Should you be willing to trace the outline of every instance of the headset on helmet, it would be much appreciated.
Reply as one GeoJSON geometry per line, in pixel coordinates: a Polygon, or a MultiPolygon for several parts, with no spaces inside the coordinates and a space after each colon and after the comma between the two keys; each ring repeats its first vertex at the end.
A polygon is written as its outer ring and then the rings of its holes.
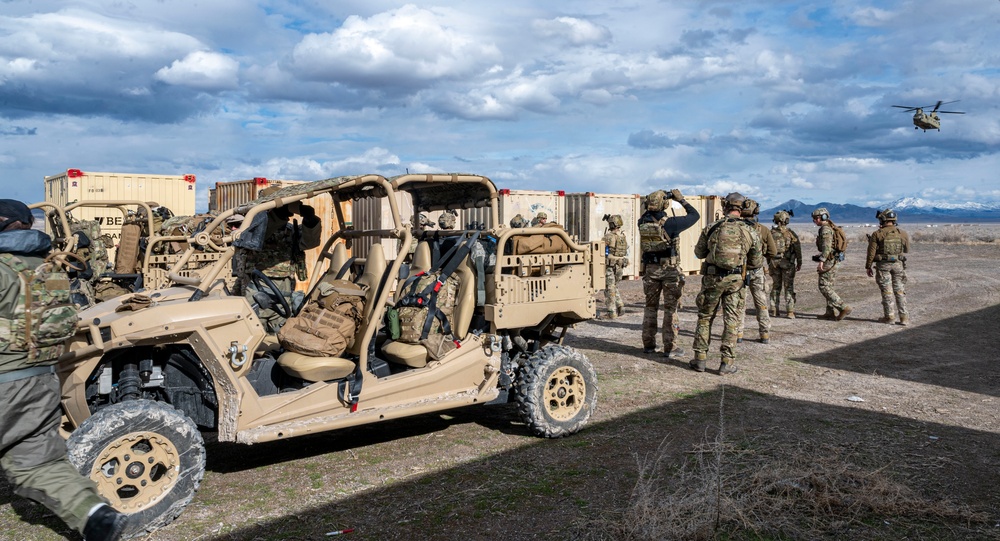
{"type": "Polygon", "coordinates": [[[759,213],[759,203],[752,199],[748,198],[744,200],[741,206],[741,216],[745,218],[749,218],[755,216],[759,213]]]}
{"type": "Polygon", "coordinates": [[[794,211],[790,209],[788,210],[780,210],[774,215],[773,222],[780,225],[787,225],[790,221],[790,217],[794,216],[794,211]]]}
{"type": "Polygon", "coordinates": [[[608,222],[609,226],[615,229],[621,228],[623,225],[623,221],[621,216],[616,214],[616,215],[605,214],[603,218],[604,221],[608,222]]]}
{"type": "Polygon", "coordinates": [[[876,213],[876,217],[880,222],[895,221],[897,220],[897,216],[894,210],[887,208],[886,209],[877,211],[876,213]]]}
{"type": "Polygon", "coordinates": [[[811,216],[814,218],[819,218],[823,221],[828,221],[830,217],[827,208],[821,207],[812,211],[811,216]]]}

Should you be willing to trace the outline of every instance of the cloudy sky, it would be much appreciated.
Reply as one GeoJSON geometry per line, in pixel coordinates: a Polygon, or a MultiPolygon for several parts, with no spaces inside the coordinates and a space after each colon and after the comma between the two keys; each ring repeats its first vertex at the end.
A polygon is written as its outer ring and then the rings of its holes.
{"type": "Polygon", "coordinates": [[[214,182],[259,177],[311,180],[346,174],[458,171],[485,174],[505,188],[630,193],[678,187],[686,192],[723,195],[736,189],[769,205],[791,199],[863,204],[914,196],[950,202],[1000,201],[1000,2],[993,0],[655,1],[606,0],[473,2],[452,0],[415,4],[382,0],[294,1],[213,0],[209,2],[0,0],[0,196],[33,202],[43,199],[42,178],[69,169],[197,176],[200,210],[214,182]],[[909,114],[889,105],[928,105],[939,101],[962,100],[943,109],[965,111],[966,115],[943,115],[941,132],[914,130],[909,114]]]}

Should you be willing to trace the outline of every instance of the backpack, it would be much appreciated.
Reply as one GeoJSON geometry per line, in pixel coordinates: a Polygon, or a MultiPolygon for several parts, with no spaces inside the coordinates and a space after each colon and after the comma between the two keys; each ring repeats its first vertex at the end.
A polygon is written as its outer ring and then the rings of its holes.
{"type": "Polygon", "coordinates": [[[427,321],[432,306],[432,302],[419,302],[415,296],[440,279],[440,273],[435,272],[422,275],[404,286],[406,288],[397,309],[400,325],[400,336],[397,340],[405,343],[416,344],[429,335],[446,334],[451,334],[451,327],[450,323],[457,300],[459,282],[456,276],[449,276],[437,292],[433,306],[440,315],[435,315],[431,322],[427,321]],[[423,332],[427,328],[426,336],[423,332]]]}
{"type": "Polygon", "coordinates": [[[786,233],[777,227],[772,227],[771,229],[776,248],[776,254],[775,258],[779,259],[783,258],[785,251],[791,248],[791,243],[790,239],[786,238],[786,233]]]}
{"type": "Polygon", "coordinates": [[[20,290],[12,318],[0,327],[0,352],[27,352],[29,365],[40,365],[56,359],[65,351],[65,342],[75,334],[78,317],[78,311],[71,301],[69,279],[66,271],[55,262],[47,259],[33,269],[25,260],[4,252],[0,257],[0,263],[14,271],[20,276],[20,290]]]}
{"type": "Polygon", "coordinates": [[[840,254],[845,253],[847,248],[848,242],[847,236],[842,228],[831,221],[829,221],[829,225],[833,230],[834,234],[833,247],[834,252],[840,254]]]}
{"type": "Polygon", "coordinates": [[[745,264],[748,247],[744,247],[745,234],[744,230],[745,224],[742,220],[726,218],[718,222],[709,230],[707,244],[708,252],[707,261],[717,267],[727,270],[737,269],[745,264]]]}
{"type": "Polygon", "coordinates": [[[284,349],[305,355],[317,357],[338,357],[348,348],[353,345],[355,332],[362,319],[366,289],[350,281],[334,279],[320,282],[299,313],[286,321],[277,334],[278,340],[284,349]]]}
{"type": "Polygon", "coordinates": [[[76,254],[89,264],[93,272],[93,277],[98,277],[108,270],[109,260],[107,248],[109,236],[101,234],[100,223],[96,220],[73,220],[70,224],[70,231],[78,236],[76,254]]]}

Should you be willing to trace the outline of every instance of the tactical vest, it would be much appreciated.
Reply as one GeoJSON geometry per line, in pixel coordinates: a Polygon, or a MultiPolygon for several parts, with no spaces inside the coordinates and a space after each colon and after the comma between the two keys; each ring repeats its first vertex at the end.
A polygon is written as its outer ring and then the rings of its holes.
{"type": "Polygon", "coordinates": [[[407,284],[406,294],[397,305],[401,333],[398,340],[405,343],[416,344],[430,335],[451,334],[451,327],[450,323],[457,300],[459,282],[457,277],[453,275],[448,277],[436,293],[436,298],[432,306],[429,300],[422,301],[415,296],[439,279],[440,273],[434,272],[423,275],[412,281],[412,285],[407,284]],[[433,315],[434,320],[428,323],[427,319],[432,311],[439,312],[433,315]],[[443,317],[445,322],[439,320],[443,317]]]}
{"type": "Polygon", "coordinates": [[[608,251],[608,255],[615,257],[624,257],[627,255],[628,245],[626,238],[620,231],[609,233],[609,241],[607,245],[608,251]]]}
{"type": "Polygon", "coordinates": [[[785,230],[777,226],[771,228],[772,236],[775,242],[776,250],[776,259],[782,259],[784,256],[786,251],[791,249],[790,239],[786,238],[785,230]]]}
{"type": "Polygon", "coordinates": [[[335,357],[340,356],[345,350],[353,345],[356,330],[362,319],[366,289],[348,280],[331,280],[321,282],[297,315],[291,318],[282,326],[277,335],[279,342],[285,349],[305,355],[335,357]]]}
{"type": "Polygon", "coordinates": [[[73,234],[79,232],[85,235],[89,241],[89,245],[82,247],[78,239],[76,253],[80,258],[89,263],[95,278],[106,272],[109,265],[109,260],[106,242],[109,236],[101,234],[99,221],[94,220],[75,220],[70,223],[70,229],[73,234]]]}
{"type": "Polygon", "coordinates": [[[904,245],[902,236],[899,231],[895,226],[891,226],[882,230],[883,234],[881,242],[877,243],[877,255],[883,256],[884,260],[889,260],[894,261],[899,256],[903,254],[904,245]]]}
{"type": "Polygon", "coordinates": [[[729,218],[725,218],[711,227],[707,241],[707,253],[706,262],[722,269],[733,270],[743,266],[746,262],[746,255],[749,248],[746,244],[746,224],[741,220],[729,218]]]}
{"type": "Polygon", "coordinates": [[[71,300],[69,279],[65,270],[55,263],[47,260],[34,267],[24,260],[11,254],[0,254],[0,263],[19,274],[20,288],[15,309],[11,319],[0,320],[0,352],[24,352],[27,356],[26,367],[53,363],[65,350],[65,342],[75,334],[78,312],[71,300]]]}
{"type": "Polygon", "coordinates": [[[300,280],[306,280],[307,276],[303,252],[298,249],[299,241],[292,227],[281,227],[265,240],[264,247],[259,251],[251,251],[246,256],[247,270],[254,268],[260,270],[267,276],[271,278],[285,278],[294,277],[300,280]]]}

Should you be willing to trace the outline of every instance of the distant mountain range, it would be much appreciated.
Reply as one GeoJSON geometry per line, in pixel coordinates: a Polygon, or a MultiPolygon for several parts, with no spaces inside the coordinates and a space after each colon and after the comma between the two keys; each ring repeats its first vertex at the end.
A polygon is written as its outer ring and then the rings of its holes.
{"type": "Polygon", "coordinates": [[[818,207],[826,207],[835,223],[878,223],[875,214],[879,209],[890,208],[896,211],[900,222],[923,223],[988,222],[1000,222],[1000,203],[976,203],[972,202],[959,204],[932,202],[918,198],[906,197],[874,207],[866,207],[850,204],[841,204],[826,202],[808,204],[793,199],[769,209],[761,211],[761,221],[769,221],[778,210],[793,210],[792,223],[811,223],[811,212],[818,207]]]}

